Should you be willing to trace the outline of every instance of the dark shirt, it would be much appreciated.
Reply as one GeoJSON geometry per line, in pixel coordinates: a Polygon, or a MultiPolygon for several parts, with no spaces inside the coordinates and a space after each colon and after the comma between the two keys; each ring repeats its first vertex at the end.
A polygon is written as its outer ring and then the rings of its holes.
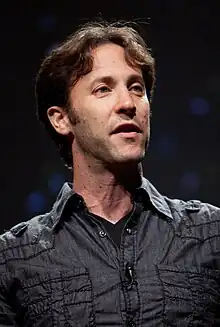
{"type": "Polygon", "coordinates": [[[118,247],[120,247],[121,241],[122,232],[127,221],[130,217],[131,216],[131,212],[130,212],[123,217],[116,223],[114,224],[107,220],[94,214],[89,213],[95,218],[99,220],[102,224],[104,230],[112,240],[118,247]]]}
{"type": "Polygon", "coordinates": [[[0,237],[0,326],[48,327],[53,326],[131,326],[208,326],[220,326],[220,209],[197,201],[189,201],[173,200],[163,196],[144,178],[142,185],[133,196],[134,207],[130,215],[126,220],[121,232],[120,248],[109,236],[101,220],[88,213],[82,198],[71,190],[71,185],[65,184],[50,212],[19,224],[0,237]]]}

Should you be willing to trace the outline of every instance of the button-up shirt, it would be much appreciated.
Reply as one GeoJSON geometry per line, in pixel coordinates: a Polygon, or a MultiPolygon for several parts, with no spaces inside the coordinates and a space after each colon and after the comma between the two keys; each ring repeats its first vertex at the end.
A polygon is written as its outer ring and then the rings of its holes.
{"type": "Polygon", "coordinates": [[[150,182],[143,178],[142,185],[133,195],[133,209],[122,231],[120,248],[113,242],[106,231],[101,221],[89,213],[82,197],[72,191],[72,185],[65,183],[51,211],[15,226],[0,237],[0,326],[46,327],[55,326],[134,326],[182,326],[220,326],[220,208],[197,201],[189,201],[173,200],[161,195],[150,182]]]}

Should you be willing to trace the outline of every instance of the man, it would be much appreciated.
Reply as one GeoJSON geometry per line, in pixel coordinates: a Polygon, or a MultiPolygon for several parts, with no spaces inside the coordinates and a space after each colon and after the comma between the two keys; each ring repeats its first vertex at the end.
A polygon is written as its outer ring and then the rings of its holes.
{"type": "Polygon", "coordinates": [[[64,185],[51,211],[14,227],[0,238],[0,326],[192,326],[220,326],[220,210],[213,206],[196,201],[171,200],[163,196],[143,177],[141,165],[149,141],[150,127],[150,103],[154,82],[154,62],[141,36],[130,26],[102,23],[90,23],[82,27],[43,61],[38,75],[36,89],[39,117],[56,143],[66,163],[74,172],[73,183],[64,185]]]}

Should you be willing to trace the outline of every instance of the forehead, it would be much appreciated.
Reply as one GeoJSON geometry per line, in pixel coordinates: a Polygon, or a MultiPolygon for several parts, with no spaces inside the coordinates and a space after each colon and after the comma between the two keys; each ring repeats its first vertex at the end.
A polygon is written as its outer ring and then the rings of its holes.
{"type": "Polygon", "coordinates": [[[125,58],[125,55],[124,48],[118,45],[111,43],[107,43],[109,44],[104,44],[99,46],[91,51],[91,54],[93,58],[93,64],[92,71],[88,74],[95,75],[96,75],[100,73],[107,73],[107,74],[112,72],[116,73],[116,71],[121,74],[125,73],[126,74],[132,74],[137,73],[141,75],[142,75],[142,71],[139,67],[135,67],[128,64],[125,58]]]}

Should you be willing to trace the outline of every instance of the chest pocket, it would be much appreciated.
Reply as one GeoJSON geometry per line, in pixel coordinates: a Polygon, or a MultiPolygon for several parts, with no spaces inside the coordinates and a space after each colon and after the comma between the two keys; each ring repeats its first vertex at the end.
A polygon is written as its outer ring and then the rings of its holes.
{"type": "Polygon", "coordinates": [[[37,273],[23,282],[19,296],[23,309],[24,307],[25,317],[24,326],[40,326],[38,327],[63,326],[67,327],[70,326],[95,326],[95,320],[93,306],[93,298],[92,285],[87,268],[78,268],[70,271],[58,270],[50,271],[41,273],[37,273]]]}
{"type": "Polygon", "coordinates": [[[214,270],[199,268],[188,268],[173,266],[161,266],[163,265],[157,267],[157,269],[163,292],[164,301],[163,310],[163,319],[166,326],[179,326],[183,327],[188,326],[220,326],[220,272],[214,270]]]}

